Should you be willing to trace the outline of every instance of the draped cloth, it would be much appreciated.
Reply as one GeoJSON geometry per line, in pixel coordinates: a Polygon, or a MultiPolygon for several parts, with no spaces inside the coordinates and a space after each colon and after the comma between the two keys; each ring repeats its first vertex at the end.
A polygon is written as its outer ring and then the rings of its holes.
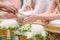
{"type": "Polygon", "coordinates": [[[26,7],[24,8],[28,11],[29,10],[33,10],[34,8],[34,4],[33,0],[27,0],[29,1],[25,0],[27,1],[24,0],[24,4],[23,7],[25,4],[26,7]]]}
{"type": "Polygon", "coordinates": [[[21,11],[25,11],[25,10],[30,12],[26,12],[30,14],[32,12],[32,13],[42,13],[45,12],[49,6],[51,1],[50,0],[30,0],[30,2],[29,3],[27,2],[28,0],[24,0],[22,8],[20,9],[20,13],[21,11]],[[30,3],[30,4],[29,4],[30,3]]]}

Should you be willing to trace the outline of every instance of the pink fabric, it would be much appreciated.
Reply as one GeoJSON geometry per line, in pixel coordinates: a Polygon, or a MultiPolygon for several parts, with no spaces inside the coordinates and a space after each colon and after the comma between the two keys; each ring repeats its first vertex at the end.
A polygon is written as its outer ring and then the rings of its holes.
{"type": "Polygon", "coordinates": [[[10,0],[11,4],[12,2],[14,6],[19,10],[21,7],[21,0],[10,0]]]}

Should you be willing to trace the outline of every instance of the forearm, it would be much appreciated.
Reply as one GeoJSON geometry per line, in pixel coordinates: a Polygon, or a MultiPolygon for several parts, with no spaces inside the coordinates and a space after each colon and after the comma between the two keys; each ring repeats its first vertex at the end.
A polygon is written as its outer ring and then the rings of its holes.
{"type": "Polygon", "coordinates": [[[60,19],[60,13],[56,14],[52,13],[54,14],[50,13],[52,14],[40,14],[39,17],[40,20],[53,20],[60,19]]]}
{"type": "Polygon", "coordinates": [[[52,1],[49,7],[46,12],[49,13],[53,13],[54,12],[57,5],[55,1],[56,0],[52,0],[52,1]]]}
{"type": "Polygon", "coordinates": [[[0,2],[0,8],[2,8],[6,6],[3,2],[0,2]]]}

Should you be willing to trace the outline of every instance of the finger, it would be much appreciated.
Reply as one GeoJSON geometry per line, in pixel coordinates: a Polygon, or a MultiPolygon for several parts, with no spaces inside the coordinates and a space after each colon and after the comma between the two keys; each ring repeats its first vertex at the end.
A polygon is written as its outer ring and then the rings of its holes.
{"type": "Polygon", "coordinates": [[[8,15],[12,17],[12,18],[16,18],[18,16],[16,15],[11,13],[8,15]]]}
{"type": "Polygon", "coordinates": [[[6,7],[1,8],[1,10],[7,12],[11,12],[11,8],[8,6],[4,6],[6,7]]]}
{"type": "Polygon", "coordinates": [[[13,9],[12,13],[14,14],[18,12],[16,8],[12,6],[11,9],[12,11],[13,9]]]}
{"type": "Polygon", "coordinates": [[[30,22],[26,20],[24,20],[23,23],[27,23],[26,24],[30,22]]]}
{"type": "Polygon", "coordinates": [[[0,10],[6,12],[7,12],[7,10],[3,8],[0,9],[0,10]]]}
{"type": "Polygon", "coordinates": [[[31,22],[30,17],[29,19],[28,17],[24,19],[25,24],[26,23],[30,23],[31,22]]]}
{"type": "Polygon", "coordinates": [[[15,13],[17,13],[18,12],[17,8],[13,7],[15,9],[15,13]]]}
{"type": "Polygon", "coordinates": [[[15,11],[13,7],[9,7],[8,10],[10,13],[15,13],[15,11]]]}
{"type": "Polygon", "coordinates": [[[28,23],[28,21],[26,17],[24,20],[24,23],[28,23]]]}
{"type": "Polygon", "coordinates": [[[4,18],[8,18],[8,13],[5,13],[1,16],[4,18]]]}
{"type": "Polygon", "coordinates": [[[13,13],[13,11],[11,7],[9,6],[2,9],[6,9],[4,11],[11,13],[13,13]]]}
{"type": "Polygon", "coordinates": [[[11,6],[14,10],[16,14],[18,11],[19,10],[15,7],[14,6],[12,3],[11,6]]]}
{"type": "Polygon", "coordinates": [[[6,9],[2,8],[1,11],[4,11],[4,15],[7,15],[7,12],[11,13],[6,9]]]}
{"type": "Polygon", "coordinates": [[[2,11],[3,11],[11,13],[13,12],[13,10],[9,8],[7,9],[2,9],[2,11]]]}
{"type": "Polygon", "coordinates": [[[29,21],[27,22],[32,23],[36,21],[38,19],[35,17],[31,17],[33,16],[25,18],[26,22],[29,21]]]}

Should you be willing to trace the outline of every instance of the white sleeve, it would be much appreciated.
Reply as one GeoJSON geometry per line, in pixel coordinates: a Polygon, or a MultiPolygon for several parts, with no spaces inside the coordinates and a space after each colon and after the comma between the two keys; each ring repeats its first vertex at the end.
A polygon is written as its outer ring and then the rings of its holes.
{"type": "Polygon", "coordinates": [[[45,11],[49,3],[48,0],[37,0],[36,4],[35,5],[35,9],[33,11],[36,13],[41,13],[45,11]]]}
{"type": "MultiPolygon", "coordinates": [[[[44,13],[42,12],[46,11],[47,7],[49,6],[49,2],[51,1],[48,0],[37,0],[35,4],[35,6],[34,10],[24,12],[24,14],[27,14],[25,15],[29,14],[28,15],[34,13],[44,13]]],[[[24,2],[23,8],[22,6],[22,10],[24,8],[26,4],[25,5],[26,1],[26,0],[24,2]]]]}

